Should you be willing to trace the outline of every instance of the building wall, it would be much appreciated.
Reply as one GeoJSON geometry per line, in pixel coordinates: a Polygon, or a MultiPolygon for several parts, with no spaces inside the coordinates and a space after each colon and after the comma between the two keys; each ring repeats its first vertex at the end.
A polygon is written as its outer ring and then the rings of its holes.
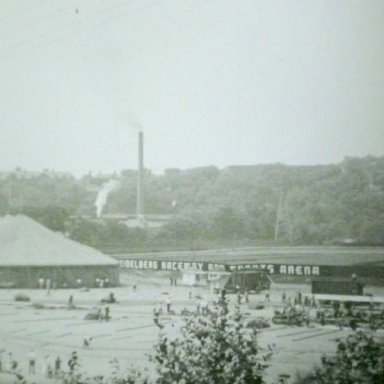
{"type": "Polygon", "coordinates": [[[334,279],[335,280],[342,278],[348,279],[354,274],[365,284],[383,286],[384,284],[384,267],[380,265],[376,265],[362,264],[364,265],[342,266],[319,266],[319,275],[312,275],[282,274],[271,274],[270,276],[274,283],[306,283],[310,284],[314,279],[323,278],[327,278],[330,280],[334,279]]]}
{"type": "Polygon", "coordinates": [[[272,263],[217,263],[206,261],[193,261],[193,257],[188,259],[189,256],[180,256],[179,260],[169,260],[158,258],[150,258],[145,255],[141,258],[136,254],[134,258],[128,255],[113,255],[113,257],[120,262],[121,269],[142,270],[171,271],[191,272],[195,271],[200,272],[217,272],[248,273],[252,271],[256,273],[262,271],[266,272],[273,282],[280,283],[304,283],[309,284],[314,279],[326,277],[329,278],[349,278],[354,274],[361,279],[365,284],[380,285],[384,285],[384,267],[383,263],[369,262],[351,265],[324,265],[320,264],[322,258],[319,258],[319,264],[306,264],[304,259],[303,264],[285,263],[284,264],[271,262],[272,263]]]}
{"type": "Polygon", "coordinates": [[[13,283],[15,287],[22,288],[39,288],[39,278],[50,279],[53,287],[62,288],[70,288],[77,287],[77,279],[82,279],[82,286],[91,287],[95,287],[95,279],[109,279],[110,285],[116,287],[119,283],[119,266],[64,266],[30,267],[27,266],[23,267],[0,267],[0,286],[5,286],[10,283],[13,283]]]}

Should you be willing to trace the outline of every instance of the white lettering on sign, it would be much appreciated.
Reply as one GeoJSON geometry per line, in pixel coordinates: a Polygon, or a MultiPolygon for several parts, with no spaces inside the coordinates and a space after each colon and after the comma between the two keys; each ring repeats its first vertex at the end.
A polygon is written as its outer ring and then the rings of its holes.
{"type": "Polygon", "coordinates": [[[220,272],[225,272],[227,268],[231,271],[243,271],[262,270],[267,272],[270,274],[293,275],[297,276],[304,275],[309,276],[313,275],[320,276],[320,266],[295,265],[275,264],[249,264],[229,265],[213,263],[195,262],[169,261],[164,261],[128,259],[124,259],[119,261],[121,268],[133,269],[154,270],[183,271],[197,271],[220,272]]]}
{"type": "Polygon", "coordinates": [[[225,271],[225,265],[219,264],[215,264],[209,263],[208,266],[208,271],[223,272],[225,271]]]}
{"type": "Polygon", "coordinates": [[[320,275],[320,268],[317,266],[316,266],[312,268],[312,275],[320,275]]]}
{"type": "Polygon", "coordinates": [[[307,266],[295,265],[297,266],[291,265],[280,265],[279,269],[279,273],[284,275],[288,274],[289,275],[320,275],[320,267],[318,266],[307,266]]]}
{"type": "MultiPolygon", "coordinates": [[[[230,271],[234,271],[251,270],[265,270],[271,274],[274,274],[275,272],[275,266],[272,264],[247,264],[243,265],[230,265],[229,268],[230,271]]],[[[224,269],[225,271],[225,267],[224,265],[224,269]]]]}
{"type": "Polygon", "coordinates": [[[161,270],[182,271],[192,271],[196,270],[201,271],[203,270],[204,263],[200,262],[178,262],[162,261],[161,264],[161,270]]]}
{"type": "Polygon", "coordinates": [[[157,270],[158,268],[158,263],[157,261],[147,260],[120,260],[120,266],[121,268],[134,269],[150,269],[157,270]]]}

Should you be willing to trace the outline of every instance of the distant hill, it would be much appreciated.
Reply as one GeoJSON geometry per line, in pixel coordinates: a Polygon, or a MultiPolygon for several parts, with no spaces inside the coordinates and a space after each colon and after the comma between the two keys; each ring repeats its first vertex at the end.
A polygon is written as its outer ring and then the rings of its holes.
{"type": "MultiPolygon", "coordinates": [[[[171,220],[155,232],[141,236],[140,247],[162,248],[167,247],[203,248],[214,243],[255,244],[269,242],[276,244],[309,244],[384,245],[384,157],[368,157],[362,158],[346,158],[339,164],[311,166],[290,166],[282,164],[274,164],[247,166],[231,166],[221,169],[213,166],[188,169],[168,169],[161,175],[154,175],[147,169],[145,177],[145,212],[149,214],[171,214],[171,220]]],[[[0,213],[4,214],[10,211],[31,211],[30,215],[45,217],[47,209],[64,211],[63,222],[73,216],[84,216],[95,217],[94,203],[97,193],[108,179],[108,174],[101,177],[88,175],[79,180],[68,177],[55,178],[42,175],[23,179],[4,177],[0,180],[0,213]]],[[[134,214],[136,203],[136,170],[127,170],[113,176],[120,179],[120,186],[109,194],[102,213],[111,214],[134,214]]]]}

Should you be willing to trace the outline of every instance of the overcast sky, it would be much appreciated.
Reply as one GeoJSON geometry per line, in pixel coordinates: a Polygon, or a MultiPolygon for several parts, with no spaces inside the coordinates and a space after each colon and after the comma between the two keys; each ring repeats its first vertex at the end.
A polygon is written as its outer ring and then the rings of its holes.
{"type": "Polygon", "coordinates": [[[0,170],[11,170],[18,166],[30,170],[51,169],[70,172],[78,176],[90,171],[112,172],[137,167],[137,131],[143,129],[145,142],[145,166],[157,174],[170,167],[187,168],[210,165],[219,166],[284,162],[288,164],[312,164],[340,162],[346,156],[384,155],[384,0],[288,0],[284,1],[244,0],[0,0],[0,170]]]}

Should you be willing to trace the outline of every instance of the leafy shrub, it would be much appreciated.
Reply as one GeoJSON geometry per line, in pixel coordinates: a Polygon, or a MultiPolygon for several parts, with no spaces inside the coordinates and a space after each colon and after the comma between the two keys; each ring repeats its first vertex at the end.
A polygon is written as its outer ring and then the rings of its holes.
{"type": "Polygon", "coordinates": [[[338,340],[337,351],[335,356],[331,357],[322,356],[321,367],[315,367],[312,372],[306,375],[297,377],[295,384],[323,384],[327,383],[344,384],[379,384],[384,383],[384,350],[383,346],[376,342],[373,336],[365,334],[361,330],[355,333],[350,335],[344,340],[338,340]]]}
{"type": "Polygon", "coordinates": [[[185,318],[185,325],[181,330],[181,337],[171,340],[161,333],[154,355],[150,359],[155,363],[158,376],[156,384],[188,383],[201,384],[219,383],[224,384],[264,384],[263,374],[268,365],[267,362],[272,354],[260,355],[257,341],[257,329],[246,329],[245,320],[238,306],[233,313],[228,310],[228,304],[225,297],[207,316],[185,318]]]}

